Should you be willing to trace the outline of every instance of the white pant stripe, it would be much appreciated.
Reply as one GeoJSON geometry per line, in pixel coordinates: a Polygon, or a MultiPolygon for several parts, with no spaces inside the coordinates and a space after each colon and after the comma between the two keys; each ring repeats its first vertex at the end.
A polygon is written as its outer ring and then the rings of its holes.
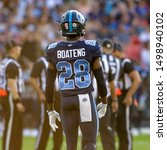
{"type": "Polygon", "coordinates": [[[11,134],[13,121],[14,111],[14,106],[11,93],[9,95],[9,100],[10,114],[8,125],[7,130],[6,137],[5,150],[9,150],[10,146],[11,134]]]}
{"type": "Polygon", "coordinates": [[[41,137],[42,131],[44,123],[45,118],[44,114],[45,116],[45,112],[43,111],[45,111],[45,107],[44,103],[41,103],[41,117],[40,115],[41,118],[39,130],[38,132],[40,132],[38,134],[36,143],[35,148],[36,148],[36,150],[39,145],[39,144],[41,137]]]}
{"type": "Polygon", "coordinates": [[[131,150],[132,141],[131,140],[131,134],[129,128],[130,130],[130,119],[129,115],[130,111],[130,106],[126,106],[126,129],[128,141],[128,150],[131,150]]]}

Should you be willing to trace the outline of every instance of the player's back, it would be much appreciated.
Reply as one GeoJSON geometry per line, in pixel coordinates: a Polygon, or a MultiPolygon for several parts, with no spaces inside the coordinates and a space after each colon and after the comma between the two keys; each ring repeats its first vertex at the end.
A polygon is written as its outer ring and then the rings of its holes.
{"type": "Polygon", "coordinates": [[[101,56],[100,46],[99,45],[97,41],[93,40],[79,40],[81,41],[69,42],[64,42],[53,43],[48,46],[47,55],[46,57],[48,61],[49,61],[54,64],[55,67],[58,74],[59,87],[62,95],[65,96],[81,94],[86,93],[93,91],[93,89],[91,77],[91,72],[94,59],[101,56]]]}

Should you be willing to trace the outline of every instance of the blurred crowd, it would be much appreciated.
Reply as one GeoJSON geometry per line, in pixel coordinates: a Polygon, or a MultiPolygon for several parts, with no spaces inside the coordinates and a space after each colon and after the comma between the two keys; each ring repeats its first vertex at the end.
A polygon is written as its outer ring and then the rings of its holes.
{"type": "MultiPolygon", "coordinates": [[[[136,67],[140,73],[143,80],[141,86],[137,92],[135,106],[138,108],[135,110],[137,118],[137,124],[139,125],[140,120],[149,119],[149,79],[150,57],[150,1],[148,0],[4,0],[0,2],[0,61],[5,54],[3,43],[9,39],[14,39],[22,43],[22,54],[20,59],[24,72],[24,77],[25,81],[28,81],[33,63],[44,53],[47,45],[51,42],[61,40],[62,36],[59,30],[59,25],[60,17],[67,9],[76,9],[83,13],[87,17],[86,34],[85,38],[102,40],[104,38],[109,38],[114,41],[122,43],[124,47],[127,57],[131,59],[136,63],[136,67]]],[[[24,99],[36,99],[35,93],[33,97],[33,91],[27,82],[26,91],[24,95],[24,99]]],[[[29,114],[36,111],[36,102],[33,106],[31,101],[24,101],[27,103],[26,107],[30,107],[28,110],[29,114]]]]}

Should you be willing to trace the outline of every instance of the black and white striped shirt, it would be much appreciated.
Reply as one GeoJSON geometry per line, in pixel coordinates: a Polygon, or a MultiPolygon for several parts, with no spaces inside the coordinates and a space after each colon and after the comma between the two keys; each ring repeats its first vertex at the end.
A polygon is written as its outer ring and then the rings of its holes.
{"type": "MultiPolygon", "coordinates": [[[[118,82],[118,81],[120,73],[120,63],[119,59],[116,58],[110,54],[102,53],[101,59],[103,71],[105,80],[106,80],[107,90],[107,94],[108,92],[107,96],[110,96],[111,95],[110,90],[109,82],[112,81],[114,81],[116,88],[118,85],[117,86],[118,82]]],[[[98,92],[97,88],[97,84],[95,78],[93,78],[93,84],[94,90],[93,94],[95,98],[97,98],[98,92]]]]}
{"type": "Polygon", "coordinates": [[[105,77],[106,80],[109,81],[114,80],[115,84],[116,85],[117,85],[118,77],[119,79],[120,69],[120,64],[119,60],[112,55],[110,54],[102,53],[102,57],[101,58],[102,62],[103,70],[105,77]]]}
{"type": "Polygon", "coordinates": [[[20,64],[14,59],[10,57],[7,57],[3,59],[0,65],[0,88],[6,90],[10,92],[10,90],[7,84],[7,79],[11,78],[12,79],[16,79],[17,85],[16,84],[17,91],[21,94],[24,90],[25,89],[24,84],[22,70],[20,64]]]}
{"type": "Polygon", "coordinates": [[[121,59],[120,63],[121,67],[121,71],[119,79],[118,86],[121,90],[128,90],[131,86],[132,83],[130,78],[128,74],[132,71],[135,70],[133,62],[129,59],[128,58],[125,58],[121,59]]]}

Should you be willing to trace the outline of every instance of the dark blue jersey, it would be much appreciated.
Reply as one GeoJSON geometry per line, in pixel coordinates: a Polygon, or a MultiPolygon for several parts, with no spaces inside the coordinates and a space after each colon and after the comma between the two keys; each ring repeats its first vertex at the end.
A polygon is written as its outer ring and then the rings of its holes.
{"type": "Polygon", "coordinates": [[[52,43],[48,46],[46,54],[46,59],[54,65],[57,73],[58,73],[58,78],[60,91],[63,96],[82,94],[86,93],[91,92],[94,90],[92,85],[91,74],[92,66],[93,62],[96,58],[101,56],[101,49],[97,41],[95,40],[80,40],[82,41],[70,42],[62,42],[52,43]]]}

